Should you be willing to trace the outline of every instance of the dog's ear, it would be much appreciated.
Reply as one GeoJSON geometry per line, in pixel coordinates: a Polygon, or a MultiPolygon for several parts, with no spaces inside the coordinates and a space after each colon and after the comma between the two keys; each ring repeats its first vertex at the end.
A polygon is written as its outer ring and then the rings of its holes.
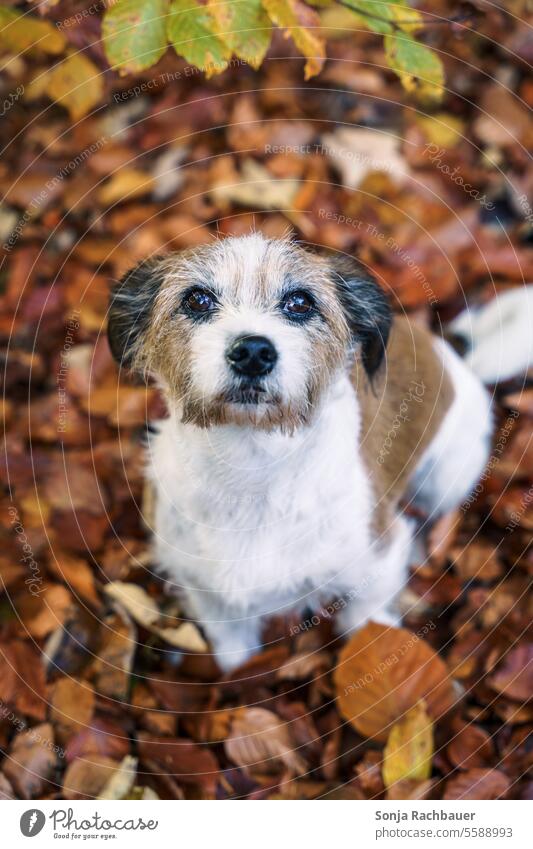
{"type": "Polygon", "coordinates": [[[161,284],[161,274],[160,270],[161,256],[143,260],[125,274],[121,281],[114,285],[111,290],[108,323],[108,341],[113,356],[121,366],[130,367],[139,353],[143,337],[149,326],[154,303],[161,284]]]}
{"type": "Polygon", "coordinates": [[[392,321],[392,313],[387,296],[367,269],[356,260],[346,257],[335,257],[330,259],[334,281],[354,342],[360,346],[362,364],[371,381],[383,361],[392,321]]]}

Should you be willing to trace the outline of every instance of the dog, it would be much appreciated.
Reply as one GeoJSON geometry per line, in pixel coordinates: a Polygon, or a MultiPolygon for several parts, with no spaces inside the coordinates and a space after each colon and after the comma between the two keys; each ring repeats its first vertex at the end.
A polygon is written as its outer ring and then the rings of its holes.
{"type": "Polygon", "coordinates": [[[255,233],[240,237],[228,237],[186,252],[143,260],[112,288],[107,338],[120,366],[155,377],[165,394],[170,417],[156,424],[147,446],[147,472],[155,493],[155,563],[182,596],[187,615],[202,626],[222,671],[228,672],[245,661],[261,647],[261,630],[265,616],[318,608],[333,597],[339,600],[334,626],[340,635],[357,628],[370,619],[396,625],[401,620],[396,599],[406,583],[416,524],[404,511],[408,503],[431,520],[461,503],[475,486],[487,462],[493,426],[489,394],[448,343],[391,311],[388,298],[366,267],[356,260],[309,251],[289,238],[277,240],[255,233]]]}

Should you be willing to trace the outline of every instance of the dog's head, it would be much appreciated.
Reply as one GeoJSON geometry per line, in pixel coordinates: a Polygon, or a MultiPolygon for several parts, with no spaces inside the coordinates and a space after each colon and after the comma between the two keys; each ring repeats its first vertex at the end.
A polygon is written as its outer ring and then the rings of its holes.
{"type": "Polygon", "coordinates": [[[144,261],[131,270],[112,291],[108,334],[112,352],[119,364],[156,375],[166,389],[171,404],[179,411],[183,419],[203,427],[229,423],[289,431],[309,421],[319,404],[320,396],[354,355],[359,356],[370,380],[382,362],[392,319],[386,297],[363,266],[353,260],[324,257],[310,253],[289,240],[272,240],[256,234],[243,237],[230,237],[190,251],[144,261]]]}

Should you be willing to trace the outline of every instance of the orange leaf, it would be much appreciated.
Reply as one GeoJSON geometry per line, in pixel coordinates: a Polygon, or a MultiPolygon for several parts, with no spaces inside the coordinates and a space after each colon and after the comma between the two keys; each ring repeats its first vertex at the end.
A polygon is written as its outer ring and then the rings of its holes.
{"type": "Polygon", "coordinates": [[[353,636],[340,653],[338,664],[334,673],[334,680],[340,712],[361,734],[385,742],[388,738],[391,727],[421,700],[425,700],[429,716],[435,720],[450,709],[454,702],[454,695],[451,682],[444,663],[421,637],[408,631],[370,622],[353,636]]]}

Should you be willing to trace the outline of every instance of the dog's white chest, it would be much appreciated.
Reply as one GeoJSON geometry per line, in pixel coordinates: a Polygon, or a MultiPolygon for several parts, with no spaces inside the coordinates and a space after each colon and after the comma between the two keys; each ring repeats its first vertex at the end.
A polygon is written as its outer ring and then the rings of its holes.
{"type": "Polygon", "coordinates": [[[353,566],[363,560],[370,543],[371,494],[368,479],[358,454],[359,421],[355,396],[347,380],[340,381],[312,426],[291,437],[232,427],[213,428],[205,431],[170,419],[162,423],[151,445],[151,476],[156,488],[156,556],[168,575],[179,587],[221,594],[221,602],[239,609],[273,613],[273,608],[305,604],[311,592],[332,596],[341,584],[353,582],[353,566]]]}

